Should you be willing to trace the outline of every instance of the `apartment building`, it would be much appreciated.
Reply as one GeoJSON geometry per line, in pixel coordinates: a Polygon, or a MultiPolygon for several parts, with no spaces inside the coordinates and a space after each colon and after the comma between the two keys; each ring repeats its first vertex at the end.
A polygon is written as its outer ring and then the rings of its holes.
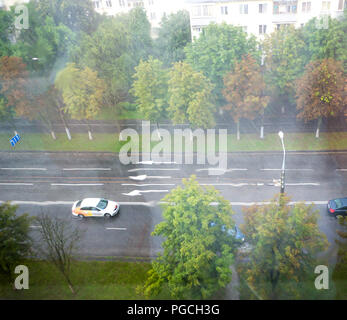
{"type": "Polygon", "coordinates": [[[180,10],[185,9],[186,5],[184,1],[185,0],[121,0],[94,0],[93,3],[96,11],[101,14],[112,15],[112,16],[121,13],[127,13],[132,9],[136,7],[140,7],[144,8],[147,14],[148,20],[150,21],[152,29],[152,35],[155,36],[160,25],[161,20],[164,15],[168,15],[172,13],[175,13],[180,10]]]}
{"type": "MultiPolygon", "coordinates": [[[[254,34],[260,39],[283,25],[293,25],[298,28],[302,26],[314,17],[324,17],[328,15],[334,18],[342,14],[347,5],[347,0],[331,0],[327,1],[319,0],[221,0],[186,0],[190,14],[192,39],[197,38],[205,26],[212,22],[219,23],[224,22],[234,25],[243,27],[249,34],[254,34]]],[[[321,27],[324,27],[324,18],[321,27]]]]}

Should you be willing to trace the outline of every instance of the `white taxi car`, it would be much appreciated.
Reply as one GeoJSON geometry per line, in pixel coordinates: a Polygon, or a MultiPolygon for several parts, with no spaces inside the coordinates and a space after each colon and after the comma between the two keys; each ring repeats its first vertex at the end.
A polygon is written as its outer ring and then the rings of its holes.
{"type": "Polygon", "coordinates": [[[117,215],[120,207],[118,203],[113,201],[108,200],[101,198],[88,198],[75,202],[72,207],[72,215],[80,218],[89,217],[104,217],[108,218],[117,215]]]}

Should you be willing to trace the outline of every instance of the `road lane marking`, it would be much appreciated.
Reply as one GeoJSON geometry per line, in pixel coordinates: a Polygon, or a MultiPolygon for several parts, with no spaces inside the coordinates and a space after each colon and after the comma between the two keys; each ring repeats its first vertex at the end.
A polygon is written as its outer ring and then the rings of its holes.
{"type": "Polygon", "coordinates": [[[129,176],[129,179],[140,181],[142,181],[148,178],[149,179],[171,179],[171,176],[150,176],[144,175],[140,175],[138,176],[129,176]]]}
{"type": "Polygon", "coordinates": [[[149,160],[151,161],[144,161],[136,162],[135,164],[139,165],[140,164],[150,165],[155,164],[157,165],[162,164],[177,164],[177,162],[173,162],[169,161],[167,162],[155,161],[149,160]]]}
{"type": "MultiPolygon", "coordinates": [[[[314,169],[285,169],[285,171],[314,171],[314,169]]],[[[269,169],[265,168],[267,169],[260,169],[260,171],[282,171],[282,169],[269,169]]]]}
{"type": "Polygon", "coordinates": [[[30,228],[42,228],[42,226],[30,226],[30,228]]]}
{"type": "Polygon", "coordinates": [[[144,170],[145,171],[178,171],[181,169],[175,168],[156,168],[158,169],[154,168],[137,168],[135,169],[131,169],[127,171],[130,172],[135,172],[144,170]]]}
{"type": "MultiPolygon", "coordinates": [[[[285,183],[285,186],[320,186],[320,183],[285,183]]],[[[276,186],[276,187],[280,186],[280,182],[276,182],[278,183],[270,183],[267,185],[272,186],[276,186]]]]}
{"type": "Polygon", "coordinates": [[[109,168],[64,168],[61,170],[66,171],[110,171],[113,169],[109,168]]]}
{"type": "Polygon", "coordinates": [[[175,186],[175,184],[129,184],[125,183],[120,185],[125,186],[133,186],[140,187],[155,186],[175,186]]]}
{"type": "Polygon", "coordinates": [[[347,169],[336,169],[336,171],[338,171],[347,172],[347,169]]]}
{"type": "Polygon", "coordinates": [[[0,183],[0,185],[11,186],[33,186],[33,184],[31,183],[0,183]]]}
{"type": "Polygon", "coordinates": [[[13,170],[11,171],[20,170],[36,171],[47,171],[47,169],[45,168],[17,168],[13,167],[11,168],[0,168],[2,170],[13,170]]]}
{"type": "Polygon", "coordinates": [[[128,229],[126,228],[105,228],[108,230],[114,230],[125,231],[128,229]]]}
{"type": "Polygon", "coordinates": [[[141,196],[143,192],[144,193],[167,193],[170,191],[168,190],[134,190],[129,193],[122,193],[123,195],[128,196],[141,196]]]}
{"type": "Polygon", "coordinates": [[[231,168],[229,169],[217,168],[201,168],[203,169],[198,169],[194,170],[197,172],[206,171],[221,171],[225,172],[240,171],[248,171],[248,169],[244,168],[233,168],[235,169],[231,168]]]}
{"type": "Polygon", "coordinates": [[[55,183],[51,183],[51,186],[102,186],[105,184],[63,184],[55,183]]]}

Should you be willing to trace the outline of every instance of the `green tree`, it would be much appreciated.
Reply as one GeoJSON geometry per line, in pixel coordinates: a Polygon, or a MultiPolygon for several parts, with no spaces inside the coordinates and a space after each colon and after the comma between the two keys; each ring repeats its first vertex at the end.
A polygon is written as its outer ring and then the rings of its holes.
{"type": "Polygon", "coordinates": [[[141,59],[147,60],[152,44],[150,36],[150,25],[144,11],[140,8],[132,9],[128,14],[118,15],[115,17],[105,17],[95,32],[91,35],[84,34],[78,47],[75,48],[72,54],[72,61],[82,68],[88,67],[98,72],[98,76],[105,81],[106,87],[106,91],[104,97],[104,105],[110,107],[114,107],[120,103],[130,99],[129,92],[132,82],[132,77],[135,71],[135,68],[139,63],[141,59]]]}
{"type": "Polygon", "coordinates": [[[230,71],[236,61],[241,60],[242,56],[249,53],[260,60],[260,52],[257,48],[257,42],[255,36],[248,36],[246,32],[241,28],[223,23],[221,24],[209,24],[203,31],[200,37],[187,46],[185,50],[187,58],[187,62],[197,71],[201,72],[215,85],[214,92],[217,98],[218,105],[226,105],[222,95],[222,90],[224,86],[223,79],[226,73],[230,71]]]}
{"type": "Polygon", "coordinates": [[[327,19],[327,26],[323,25],[324,20],[319,22],[319,18],[314,18],[307,23],[302,29],[303,39],[305,42],[305,56],[308,62],[330,58],[344,63],[344,69],[347,70],[347,42],[346,38],[347,28],[347,10],[345,10],[344,15],[340,18],[334,19],[329,16],[327,19]],[[321,25],[322,27],[316,27],[321,25]]]}
{"type": "Polygon", "coordinates": [[[158,37],[155,41],[155,46],[157,50],[157,54],[158,58],[162,60],[168,68],[172,63],[184,60],[186,56],[184,50],[184,49],[191,41],[191,34],[189,12],[182,10],[174,14],[170,14],[169,16],[163,16],[161,21],[160,26],[158,37]]]}
{"type": "Polygon", "coordinates": [[[59,58],[69,55],[68,53],[75,41],[75,36],[71,30],[64,24],[56,24],[52,16],[41,15],[35,2],[31,2],[27,5],[29,10],[30,24],[30,28],[20,30],[14,49],[14,54],[19,57],[21,57],[26,64],[29,70],[34,73],[39,73],[50,72],[59,58]]]}
{"type": "Polygon", "coordinates": [[[13,49],[13,45],[12,45],[10,40],[13,35],[14,30],[13,26],[14,17],[12,11],[0,10],[0,57],[5,56],[11,56],[13,49]]]}
{"type": "MultiPolygon", "coordinates": [[[[96,72],[87,67],[82,70],[78,69],[74,63],[69,63],[66,68],[59,72],[56,78],[55,85],[62,93],[63,98],[65,105],[64,111],[70,114],[73,119],[84,120],[89,120],[94,118],[98,113],[100,111],[103,97],[104,88],[104,84],[103,80],[99,79],[96,72]]],[[[91,130],[88,123],[89,133],[89,138],[92,139],[91,130]]]]}
{"type": "Polygon", "coordinates": [[[256,205],[244,210],[244,223],[241,227],[252,248],[248,254],[249,262],[240,267],[241,275],[262,299],[289,299],[302,298],[300,289],[308,279],[312,280],[312,275],[317,262],[316,254],[327,248],[328,243],[324,234],[320,231],[317,222],[319,213],[313,210],[313,205],[297,204],[290,206],[288,197],[282,196],[280,205],[280,194],[267,205],[260,206],[256,205]]]}
{"type": "Polygon", "coordinates": [[[40,17],[53,17],[56,25],[62,24],[66,26],[70,29],[75,33],[83,32],[88,34],[92,34],[96,29],[101,19],[100,15],[94,10],[94,6],[93,1],[89,0],[38,0],[36,5],[37,11],[40,15],[40,17]]]}
{"type": "Polygon", "coordinates": [[[29,236],[29,229],[31,220],[26,213],[17,217],[16,213],[18,206],[14,206],[7,202],[0,205],[0,272],[10,276],[13,272],[16,265],[20,264],[22,260],[26,258],[31,249],[31,239],[29,236]]]}
{"type": "Polygon", "coordinates": [[[169,95],[169,104],[168,111],[174,124],[181,124],[187,121],[194,127],[205,128],[212,128],[215,124],[214,116],[215,108],[212,98],[212,94],[213,86],[210,82],[201,72],[196,72],[187,62],[176,62],[173,66],[169,73],[168,91],[169,95]]]}
{"type": "Polygon", "coordinates": [[[323,117],[336,116],[341,112],[344,111],[345,105],[345,96],[344,88],[346,79],[344,78],[342,62],[339,62],[332,59],[325,59],[318,61],[314,61],[308,64],[303,75],[297,82],[297,88],[296,92],[297,98],[297,108],[299,111],[297,117],[302,118],[307,121],[318,119],[318,124],[316,132],[316,138],[319,138],[320,125],[323,117]]]}
{"type": "Polygon", "coordinates": [[[237,140],[240,139],[239,123],[241,118],[253,120],[258,116],[263,115],[269,99],[264,95],[265,85],[260,66],[251,55],[246,55],[240,62],[236,62],[233,70],[227,74],[224,78],[225,89],[223,90],[223,94],[228,104],[225,109],[229,111],[237,125],[237,140]]]}
{"type": "Polygon", "coordinates": [[[204,188],[199,185],[194,176],[189,179],[183,179],[183,187],[178,187],[170,192],[163,200],[167,204],[163,205],[163,215],[164,221],[158,224],[152,234],[156,236],[161,236],[165,238],[162,246],[164,250],[152,264],[152,268],[149,272],[149,276],[144,287],[145,296],[152,296],[158,294],[164,286],[168,287],[172,297],[179,299],[203,299],[210,298],[217,290],[226,286],[231,281],[231,271],[229,267],[233,262],[233,252],[235,248],[235,239],[225,231],[234,227],[232,216],[233,212],[228,201],[219,195],[217,190],[211,187],[204,188]],[[212,202],[217,203],[214,207],[212,202]]]}
{"type": "Polygon", "coordinates": [[[306,60],[304,49],[305,49],[305,43],[302,38],[300,31],[291,26],[283,27],[266,37],[263,44],[265,57],[265,80],[269,87],[271,92],[272,100],[283,107],[288,106],[295,106],[295,80],[302,75],[306,60]]]}
{"type": "Polygon", "coordinates": [[[134,79],[132,92],[136,98],[139,112],[144,115],[145,119],[157,122],[166,117],[167,100],[168,90],[168,71],[163,68],[163,63],[159,60],[150,57],[148,61],[140,61],[140,64],[135,68],[136,72],[133,77],[134,79]]]}

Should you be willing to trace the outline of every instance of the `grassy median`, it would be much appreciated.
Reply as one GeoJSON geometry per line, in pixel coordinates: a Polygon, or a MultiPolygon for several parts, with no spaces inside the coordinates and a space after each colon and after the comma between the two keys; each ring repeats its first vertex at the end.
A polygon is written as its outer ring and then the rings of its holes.
{"type": "MultiPolygon", "coordinates": [[[[72,134],[72,140],[68,140],[66,134],[57,134],[57,139],[55,140],[48,134],[31,133],[27,134],[21,133],[21,139],[15,147],[11,146],[9,141],[11,134],[0,134],[0,151],[78,151],[101,152],[119,152],[120,148],[126,142],[120,142],[118,134],[93,134],[94,139],[90,141],[87,134],[72,134]]],[[[343,150],[347,149],[347,132],[332,132],[330,133],[322,133],[320,138],[316,139],[313,133],[291,133],[285,134],[285,143],[287,151],[312,150],[343,150]]],[[[238,142],[235,135],[228,135],[228,152],[247,151],[282,151],[280,140],[277,134],[267,134],[264,139],[260,139],[258,135],[252,134],[243,134],[238,142]]],[[[172,148],[172,150],[177,152],[177,148],[172,148]]],[[[151,143],[154,146],[156,142],[151,143]]],[[[217,144],[217,152],[218,150],[218,142],[217,144]]],[[[141,136],[139,138],[141,142],[141,136]]]]}
{"type": "MultiPolygon", "coordinates": [[[[29,290],[13,290],[13,284],[3,277],[0,276],[0,299],[28,299],[41,300],[48,299],[52,300],[69,299],[76,299],[80,300],[87,299],[106,299],[115,300],[144,299],[144,297],[136,291],[136,287],[144,284],[150,265],[148,262],[131,262],[109,261],[77,261],[72,264],[72,282],[77,293],[73,295],[61,274],[55,268],[52,264],[44,261],[27,261],[23,263],[29,268],[29,290]]],[[[164,296],[155,298],[159,299],[168,297],[164,296]]]]}

